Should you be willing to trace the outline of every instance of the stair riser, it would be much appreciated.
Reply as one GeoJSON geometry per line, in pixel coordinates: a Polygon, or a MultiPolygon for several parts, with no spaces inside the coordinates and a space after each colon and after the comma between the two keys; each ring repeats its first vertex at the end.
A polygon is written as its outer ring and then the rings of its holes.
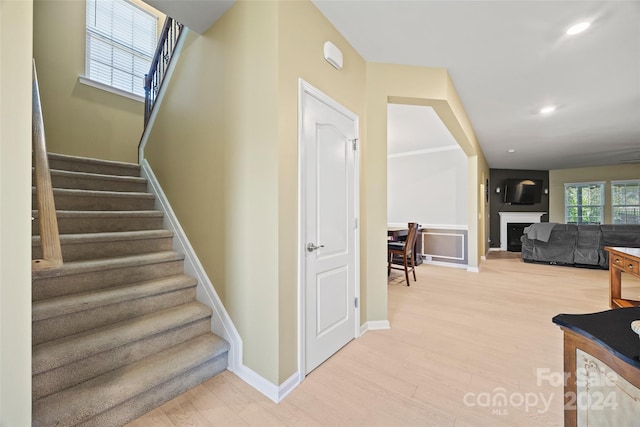
{"type": "MultiPolygon", "coordinates": [[[[61,248],[64,262],[131,255],[171,250],[172,246],[172,237],[161,238],[142,239],[102,242],[70,243],[68,244],[62,243],[61,248]]],[[[32,259],[40,259],[42,256],[42,251],[39,240],[32,245],[32,259]]]]}
{"type": "Polygon", "coordinates": [[[210,332],[211,324],[210,316],[177,328],[103,352],[33,376],[32,383],[33,399],[36,400],[73,386],[110,371],[121,367],[163,350],[174,346],[206,333],[210,332]]]}
{"type": "Polygon", "coordinates": [[[135,167],[109,164],[105,164],[89,162],[90,163],[67,158],[63,159],[53,158],[50,155],[49,160],[49,168],[53,169],[80,172],[94,173],[111,175],[130,176],[140,176],[140,166],[135,167]]]}
{"type": "MultiPolygon", "coordinates": [[[[103,211],[128,210],[150,210],[154,209],[154,198],[145,198],[114,196],[101,196],[81,194],[57,194],[54,190],[54,202],[57,210],[103,211]]],[[[37,206],[37,202],[35,193],[32,199],[32,206],[37,206]]]]}
{"type": "Polygon", "coordinates": [[[65,276],[37,278],[32,281],[32,299],[35,301],[43,299],[100,289],[161,278],[183,273],[183,260],[172,261],[106,270],[94,271],[65,276]]]}
{"type": "Polygon", "coordinates": [[[118,427],[132,421],[194,387],[204,382],[227,369],[228,363],[228,353],[223,354],[200,365],[171,380],[157,386],[80,424],[83,427],[118,427]]]}
{"type": "MultiPolygon", "coordinates": [[[[60,234],[71,234],[128,231],[161,229],[163,225],[163,217],[111,217],[97,218],[75,217],[58,217],[58,226],[60,234]]],[[[39,235],[39,220],[37,218],[32,221],[32,235],[39,235]]]]}
{"type": "Polygon", "coordinates": [[[51,340],[60,338],[117,322],[122,321],[163,309],[194,301],[196,297],[195,287],[190,287],[185,289],[144,297],[74,313],[38,321],[32,323],[32,344],[36,345],[51,340]]]}
{"type": "Polygon", "coordinates": [[[147,183],[143,182],[115,179],[110,179],[87,177],[82,176],[78,177],[64,176],[52,174],[52,185],[54,188],[75,189],[109,191],[136,192],[147,192],[147,183]]]}

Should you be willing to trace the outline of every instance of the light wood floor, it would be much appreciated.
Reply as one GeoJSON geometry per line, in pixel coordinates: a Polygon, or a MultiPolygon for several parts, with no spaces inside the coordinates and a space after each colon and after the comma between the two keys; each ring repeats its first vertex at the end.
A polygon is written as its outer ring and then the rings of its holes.
{"type": "MultiPolygon", "coordinates": [[[[586,313],[608,309],[608,271],[522,263],[518,254],[492,252],[481,265],[479,274],[453,268],[423,265],[417,269],[418,280],[407,287],[401,272],[393,272],[389,285],[389,318],[392,328],[384,331],[370,331],[353,341],[315,370],[281,404],[275,404],[229,372],[223,373],[136,420],[129,427],[152,426],[508,426],[561,426],[563,422],[563,386],[552,386],[545,375],[537,375],[538,369],[551,375],[562,372],[562,333],[550,320],[558,313],[586,313]],[[509,399],[507,406],[497,406],[490,402],[501,393],[509,399]]],[[[630,280],[622,284],[636,297],[640,295],[640,280],[630,280]]]]}

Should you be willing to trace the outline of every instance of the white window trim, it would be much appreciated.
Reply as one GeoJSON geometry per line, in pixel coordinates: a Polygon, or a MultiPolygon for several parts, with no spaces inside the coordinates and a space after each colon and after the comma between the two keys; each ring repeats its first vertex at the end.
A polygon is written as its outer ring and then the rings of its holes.
{"type": "Polygon", "coordinates": [[[564,183],[565,189],[567,186],[578,185],[605,185],[606,183],[606,181],[587,181],[585,182],[580,182],[564,183]]]}
{"type": "Polygon", "coordinates": [[[611,185],[627,184],[640,183],[640,179],[629,179],[627,180],[619,180],[611,181],[611,185]]]}
{"type": "Polygon", "coordinates": [[[564,221],[567,225],[569,223],[567,215],[567,197],[566,193],[567,187],[573,186],[577,186],[600,185],[601,189],[602,197],[601,196],[602,203],[599,205],[579,205],[589,207],[600,206],[601,210],[600,217],[600,224],[604,224],[604,212],[606,204],[606,188],[605,190],[606,182],[604,181],[589,181],[585,182],[564,183],[564,192],[563,196],[564,200],[564,221]]]}
{"type": "Polygon", "coordinates": [[[85,85],[99,89],[113,94],[122,96],[133,100],[144,103],[145,102],[145,98],[129,92],[104,84],[88,78],[84,76],[79,76],[78,78],[79,82],[85,85]]]}
{"type": "Polygon", "coordinates": [[[620,207],[640,207],[640,205],[630,205],[626,204],[624,205],[614,204],[613,199],[613,187],[617,185],[636,184],[640,184],[640,179],[631,179],[627,180],[616,180],[610,182],[610,189],[612,194],[610,202],[611,211],[612,213],[612,217],[611,222],[615,224],[626,224],[624,223],[618,223],[614,222],[613,214],[615,208],[620,207]]]}

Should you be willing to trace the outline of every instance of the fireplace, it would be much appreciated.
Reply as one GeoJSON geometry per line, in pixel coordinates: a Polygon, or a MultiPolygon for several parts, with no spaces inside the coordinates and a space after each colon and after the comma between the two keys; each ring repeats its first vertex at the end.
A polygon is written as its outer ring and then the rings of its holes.
{"type": "Polygon", "coordinates": [[[523,234],[525,228],[533,223],[507,223],[507,251],[514,252],[521,252],[522,244],[520,239],[523,234]]]}
{"type": "MultiPolygon", "coordinates": [[[[528,225],[534,223],[539,223],[541,218],[547,212],[499,212],[500,218],[500,250],[504,251],[508,250],[507,244],[509,240],[507,224],[516,223],[525,223],[528,225]]],[[[518,244],[520,244],[519,237],[518,235],[518,244]]]]}

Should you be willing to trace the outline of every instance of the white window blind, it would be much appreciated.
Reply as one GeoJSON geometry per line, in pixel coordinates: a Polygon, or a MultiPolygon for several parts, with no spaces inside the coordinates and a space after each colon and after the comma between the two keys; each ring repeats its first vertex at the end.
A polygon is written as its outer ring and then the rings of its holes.
{"type": "Polygon", "coordinates": [[[615,224],[640,224],[640,180],[629,180],[625,181],[611,181],[612,203],[612,222],[615,224]]]}
{"type": "Polygon", "coordinates": [[[157,17],[125,0],[86,0],[86,68],[85,73],[87,78],[123,91],[144,97],[144,76],[148,71],[155,51],[157,40],[157,17]]]}
{"type": "Polygon", "coordinates": [[[594,182],[590,183],[564,183],[565,195],[565,223],[578,224],[602,224],[604,216],[604,182],[594,182]]]}

